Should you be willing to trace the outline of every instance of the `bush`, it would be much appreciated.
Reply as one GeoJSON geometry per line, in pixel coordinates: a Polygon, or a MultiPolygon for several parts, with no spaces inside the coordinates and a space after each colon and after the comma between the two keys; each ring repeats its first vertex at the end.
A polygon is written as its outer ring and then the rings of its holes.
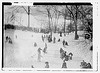
{"type": "Polygon", "coordinates": [[[5,24],[4,27],[5,31],[7,29],[15,29],[15,26],[10,24],[5,24]]]}

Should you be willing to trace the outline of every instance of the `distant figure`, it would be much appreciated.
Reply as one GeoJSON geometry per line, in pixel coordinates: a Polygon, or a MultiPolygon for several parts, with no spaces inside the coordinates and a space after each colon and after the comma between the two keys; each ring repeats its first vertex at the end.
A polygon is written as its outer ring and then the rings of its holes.
{"type": "Polygon", "coordinates": [[[60,42],[60,39],[58,39],[58,42],[60,42]]]}
{"type": "Polygon", "coordinates": [[[66,36],[66,34],[63,35],[66,36]]]}
{"type": "Polygon", "coordinates": [[[48,39],[48,35],[46,35],[46,39],[48,39]]]}
{"type": "Polygon", "coordinates": [[[31,67],[32,68],[34,68],[33,64],[31,67]]]}
{"type": "Polygon", "coordinates": [[[38,60],[40,63],[41,60],[41,56],[42,58],[41,54],[41,50],[43,49],[39,48],[38,49],[38,60]]]}
{"type": "Polygon", "coordinates": [[[38,46],[37,45],[36,41],[34,44],[34,47],[38,46]]]}
{"type": "Polygon", "coordinates": [[[47,52],[47,44],[45,42],[45,46],[43,50],[44,54],[48,53],[47,52]]]}
{"type": "Polygon", "coordinates": [[[53,36],[49,35],[48,40],[48,42],[52,42],[52,37],[53,36]]]}
{"type": "Polygon", "coordinates": [[[68,42],[64,40],[63,39],[63,43],[62,41],[64,47],[67,46],[68,46],[68,42]]]}
{"type": "Polygon", "coordinates": [[[45,62],[46,66],[45,64],[45,68],[49,68],[49,62],[45,62]]]}
{"type": "Polygon", "coordinates": [[[15,35],[15,36],[17,40],[17,35],[15,35]]]}
{"type": "Polygon", "coordinates": [[[10,43],[11,45],[12,43],[12,41],[10,37],[8,36],[6,36],[6,42],[10,43]]]}
{"type": "Polygon", "coordinates": [[[44,38],[42,34],[42,40],[44,43],[44,38]]]}
{"type": "Polygon", "coordinates": [[[54,36],[53,43],[55,43],[56,39],[54,36]]]}
{"type": "Polygon", "coordinates": [[[72,57],[73,55],[70,51],[69,56],[70,60],[72,60],[72,57]]]}
{"type": "Polygon", "coordinates": [[[65,46],[65,40],[63,40],[63,46],[65,46]]]}
{"type": "Polygon", "coordinates": [[[60,32],[60,37],[62,37],[62,32],[60,32]]]}
{"type": "Polygon", "coordinates": [[[68,42],[66,41],[65,40],[65,45],[69,46],[68,45],[68,42]]]}
{"type": "Polygon", "coordinates": [[[63,60],[62,68],[67,68],[66,62],[64,61],[63,60]]]}

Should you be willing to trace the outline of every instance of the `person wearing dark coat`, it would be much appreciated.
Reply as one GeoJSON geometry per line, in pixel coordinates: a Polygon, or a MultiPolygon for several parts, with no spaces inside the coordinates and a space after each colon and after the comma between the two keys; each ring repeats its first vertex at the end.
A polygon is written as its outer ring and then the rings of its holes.
{"type": "Polygon", "coordinates": [[[65,46],[65,40],[63,40],[63,46],[65,46]]]}
{"type": "Polygon", "coordinates": [[[70,51],[69,56],[70,60],[72,60],[72,57],[73,55],[70,51]]]}
{"type": "Polygon", "coordinates": [[[63,61],[62,68],[67,68],[67,65],[65,61],[63,61]]]}
{"type": "Polygon", "coordinates": [[[54,36],[53,43],[55,43],[56,39],[54,36]]]}
{"type": "Polygon", "coordinates": [[[49,68],[49,62],[45,62],[46,66],[45,64],[45,68],[49,68]]]}
{"type": "Polygon", "coordinates": [[[64,57],[64,61],[68,61],[69,59],[69,55],[67,55],[64,57]]]}
{"type": "Polygon", "coordinates": [[[60,32],[60,37],[62,37],[62,32],[60,32]]]}
{"type": "Polygon", "coordinates": [[[66,40],[65,45],[69,46],[68,45],[68,42],[66,40]]]}
{"type": "Polygon", "coordinates": [[[60,39],[58,39],[58,42],[60,42],[60,39]]]}
{"type": "Polygon", "coordinates": [[[87,65],[87,68],[92,68],[91,64],[89,62],[87,65]]]}

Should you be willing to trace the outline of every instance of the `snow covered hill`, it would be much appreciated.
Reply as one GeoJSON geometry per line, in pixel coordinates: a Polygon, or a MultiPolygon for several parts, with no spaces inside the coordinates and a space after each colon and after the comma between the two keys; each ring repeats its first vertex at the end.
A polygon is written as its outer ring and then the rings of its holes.
{"type": "MultiPolygon", "coordinates": [[[[84,40],[86,40],[82,37],[80,37],[79,40],[74,40],[74,33],[71,33],[68,35],[60,37],[59,35],[58,33],[53,33],[53,37],[56,37],[56,40],[58,40],[60,38],[61,40],[61,42],[57,42],[57,41],[55,42],[57,43],[50,42],[52,43],[48,43],[46,39],[43,43],[41,36],[45,34],[41,33],[36,33],[27,31],[15,30],[16,31],[12,30],[6,30],[5,32],[5,36],[10,36],[13,42],[13,44],[5,43],[4,44],[5,48],[4,46],[4,67],[11,68],[9,67],[14,68],[31,68],[32,64],[34,67],[35,68],[45,68],[45,62],[48,61],[50,65],[50,68],[61,68],[63,62],[61,58],[60,57],[60,51],[59,53],[60,48],[63,48],[67,53],[67,54],[71,52],[73,53],[73,59],[69,61],[65,62],[67,63],[67,68],[70,69],[75,68],[73,69],[78,68],[80,69],[80,63],[83,59],[84,60],[87,62],[91,63],[92,66],[92,58],[93,52],[89,50],[89,49],[91,45],[91,43],[86,44],[84,40]],[[37,58],[38,56],[38,51],[37,53],[38,48],[41,48],[43,50],[45,46],[45,43],[47,43],[47,54],[44,54],[42,51],[41,56],[42,54],[41,62],[38,62],[37,58]],[[68,42],[69,46],[63,47],[62,40],[63,42],[63,38],[64,39],[68,42]],[[37,47],[34,47],[34,43],[36,42],[37,43],[37,47]]],[[[83,32],[78,32],[78,34],[80,34],[83,32]]]]}

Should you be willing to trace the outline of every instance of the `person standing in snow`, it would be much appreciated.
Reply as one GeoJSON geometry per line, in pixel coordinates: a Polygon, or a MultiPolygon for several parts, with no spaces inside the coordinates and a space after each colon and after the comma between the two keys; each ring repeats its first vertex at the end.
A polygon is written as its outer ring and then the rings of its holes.
{"type": "Polygon", "coordinates": [[[72,55],[71,51],[69,54],[70,58],[71,61],[72,59],[73,53],[72,55]]]}
{"type": "Polygon", "coordinates": [[[67,68],[67,65],[65,61],[63,61],[62,68],[67,68]]]}
{"type": "Polygon", "coordinates": [[[69,46],[68,45],[68,42],[66,41],[65,40],[65,45],[69,46]]]}
{"type": "Polygon", "coordinates": [[[45,46],[43,50],[44,54],[47,53],[47,44],[45,42],[45,46]]]}
{"type": "Polygon", "coordinates": [[[53,43],[55,43],[56,38],[54,36],[54,38],[53,41],[54,39],[53,43]]]}
{"type": "Polygon", "coordinates": [[[62,32],[60,32],[60,37],[62,37],[62,32]]]}
{"type": "Polygon", "coordinates": [[[60,50],[60,58],[63,59],[64,51],[61,47],[60,50]]]}
{"type": "Polygon", "coordinates": [[[36,41],[34,44],[34,47],[38,46],[37,45],[36,41]]]}
{"type": "Polygon", "coordinates": [[[33,64],[31,67],[32,68],[34,68],[33,64]]]}
{"type": "Polygon", "coordinates": [[[65,40],[63,40],[63,46],[65,46],[65,40]]]}
{"type": "Polygon", "coordinates": [[[41,56],[42,58],[41,54],[41,50],[43,49],[39,48],[38,49],[38,60],[40,63],[41,60],[41,56]]]}
{"type": "Polygon", "coordinates": [[[42,34],[42,40],[44,43],[44,38],[42,34]]]}
{"type": "Polygon", "coordinates": [[[64,61],[68,61],[70,56],[68,55],[67,54],[64,58],[64,61]]]}
{"type": "Polygon", "coordinates": [[[45,64],[45,68],[49,68],[49,62],[45,62],[46,66],[45,64]]]}

